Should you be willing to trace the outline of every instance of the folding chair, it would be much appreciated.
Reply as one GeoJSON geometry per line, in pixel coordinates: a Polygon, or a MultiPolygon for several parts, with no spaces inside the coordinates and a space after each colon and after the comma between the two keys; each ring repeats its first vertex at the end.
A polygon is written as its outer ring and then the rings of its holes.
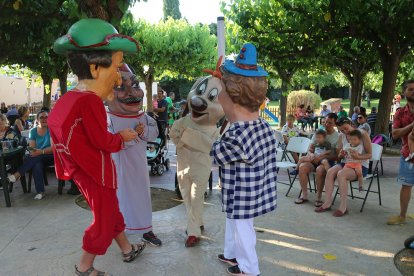
{"type": "MultiPolygon", "coordinates": [[[[375,165],[372,174],[368,174],[364,177],[364,181],[366,180],[370,180],[369,184],[367,189],[363,189],[366,193],[364,197],[359,197],[354,195],[353,191],[354,189],[358,190],[360,188],[356,187],[355,188],[351,185],[355,182],[357,182],[357,180],[349,182],[350,186],[351,195],[347,195],[353,199],[359,199],[363,200],[363,203],[361,207],[360,212],[362,212],[367,199],[369,193],[377,193],[379,197],[379,205],[382,205],[381,198],[381,194],[379,176],[379,166],[382,154],[383,148],[381,145],[376,144],[372,143],[372,157],[370,161],[372,161],[375,165]],[[377,181],[377,191],[372,191],[371,189],[374,179],[378,180],[377,181]]],[[[336,191],[335,196],[333,202],[334,203],[336,198],[339,193],[339,186],[336,191]]]]}
{"type": "MultiPolygon", "coordinates": [[[[297,153],[300,157],[308,152],[311,140],[309,138],[303,137],[292,137],[289,141],[289,142],[286,148],[286,151],[297,153]]],[[[277,162],[276,167],[277,167],[277,171],[279,171],[279,169],[286,169],[289,179],[289,183],[279,182],[280,183],[284,184],[289,185],[289,188],[286,194],[287,197],[289,193],[297,176],[298,175],[295,175],[292,180],[289,169],[293,169],[296,168],[297,164],[289,161],[283,161],[281,162],[277,162]]]]}
{"type": "Polygon", "coordinates": [[[275,133],[277,144],[277,152],[282,154],[281,161],[289,159],[289,161],[291,161],[288,155],[287,154],[286,147],[283,136],[281,132],[276,130],[275,133]]]}

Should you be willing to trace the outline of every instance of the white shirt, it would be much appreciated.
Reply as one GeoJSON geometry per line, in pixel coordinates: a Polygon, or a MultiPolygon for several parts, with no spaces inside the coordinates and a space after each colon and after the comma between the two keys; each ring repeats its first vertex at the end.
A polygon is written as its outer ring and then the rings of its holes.
{"type": "Polygon", "coordinates": [[[288,127],[288,124],[286,124],[282,127],[281,134],[288,137],[289,138],[295,137],[299,135],[300,131],[300,129],[295,125],[291,128],[288,127]]]}

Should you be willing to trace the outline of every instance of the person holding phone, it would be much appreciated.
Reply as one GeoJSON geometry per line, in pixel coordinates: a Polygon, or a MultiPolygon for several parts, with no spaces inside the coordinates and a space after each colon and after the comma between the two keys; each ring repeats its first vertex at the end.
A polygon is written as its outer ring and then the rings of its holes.
{"type": "Polygon", "coordinates": [[[44,167],[52,165],[54,162],[53,152],[49,130],[47,123],[48,116],[48,112],[42,111],[37,114],[36,118],[38,122],[38,125],[30,130],[29,137],[29,144],[28,149],[30,154],[24,161],[21,167],[13,174],[8,176],[9,182],[14,183],[25,173],[32,169],[36,192],[34,199],[41,200],[45,195],[45,185],[43,175],[44,167]]]}

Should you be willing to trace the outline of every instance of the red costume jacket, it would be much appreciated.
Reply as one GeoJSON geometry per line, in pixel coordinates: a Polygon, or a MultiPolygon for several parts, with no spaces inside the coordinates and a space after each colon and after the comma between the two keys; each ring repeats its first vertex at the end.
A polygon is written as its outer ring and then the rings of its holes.
{"type": "Polygon", "coordinates": [[[92,92],[87,92],[72,90],[67,93],[59,99],[49,116],[48,123],[52,140],[54,144],[55,167],[57,178],[67,180],[72,179],[72,175],[81,170],[90,177],[92,181],[105,187],[115,189],[117,188],[117,179],[115,166],[111,157],[111,152],[117,152],[122,149],[123,145],[122,137],[118,134],[111,134],[107,129],[107,116],[101,98],[92,92]]]}

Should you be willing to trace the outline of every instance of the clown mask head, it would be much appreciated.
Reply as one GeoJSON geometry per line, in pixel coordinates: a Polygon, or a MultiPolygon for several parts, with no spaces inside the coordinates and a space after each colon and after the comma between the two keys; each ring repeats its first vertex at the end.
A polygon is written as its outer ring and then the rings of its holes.
{"type": "Polygon", "coordinates": [[[210,76],[201,78],[196,81],[187,97],[191,118],[194,122],[200,125],[216,125],[220,118],[224,116],[223,110],[217,99],[218,94],[223,90],[223,88],[221,80],[215,77],[210,76]]]}
{"type": "Polygon", "coordinates": [[[144,92],[140,87],[136,76],[128,66],[125,64],[120,68],[120,72],[122,77],[122,84],[114,88],[114,99],[107,102],[109,108],[111,112],[119,114],[130,115],[137,115],[142,108],[142,101],[144,96],[144,92]]]}

